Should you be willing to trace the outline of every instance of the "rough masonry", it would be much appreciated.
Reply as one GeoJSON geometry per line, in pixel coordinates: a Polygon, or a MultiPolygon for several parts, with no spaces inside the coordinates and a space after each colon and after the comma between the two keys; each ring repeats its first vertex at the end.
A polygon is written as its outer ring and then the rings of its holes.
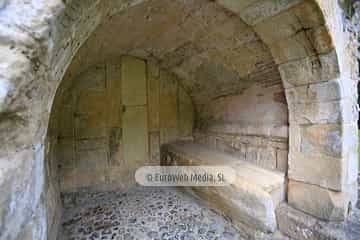
{"type": "MultiPolygon", "coordinates": [[[[240,0],[177,0],[173,1],[153,0],[31,0],[27,1],[0,1],[0,169],[0,239],[55,239],[61,218],[60,184],[62,175],[55,160],[65,151],[54,151],[67,140],[80,143],[75,136],[57,134],[58,129],[51,116],[59,109],[57,103],[62,87],[68,93],[81,94],[76,85],[81,85],[81,77],[91,76],[98,66],[123,56],[131,56],[156,65],[163,71],[173,76],[191,100],[194,111],[192,138],[213,149],[229,153],[239,158],[267,169],[283,171],[288,178],[287,205],[318,219],[336,222],[344,221],[355,206],[357,195],[358,154],[357,149],[357,84],[358,72],[356,40],[344,16],[342,1],[316,0],[240,0]]],[[[106,103],[113,114],[119,108],[118,103],[95,98],[121,98],[126,109],[134,110],[134,105],[143,105],[133,116],[142,116],[152,100],[145,98],[125,100],[129,90],[113,97],[110,86],[102,87],[103,96],[89,94],[80,99],[94,98],[88,102],[75,101],[72,106],[82,105],[81,110],[87,118],[83,123],[91,123],[94,111],[103,111],[102,104],[106,103]],[[85,105],[94,101],[90,107],[85,105]]],[[[107,131],[100,134],[107,142],[100,152],[105,156],[108,163],[117,159],[117,146],[123,146],[118,137],[134,133],[121,130],[115,118],[95,119],[97,128],[106,123],[107,131]]],[[[73,157],[80,152],[86,154],[90,149],[86,145],[84,151],[74,151],[73,157]]],[[[95,84],[98,79],[93,77],[85,83],[95,84]]],[[[145,159],[135,154],[134,160],[145,159]]],[[[75,124],[75,132],[83,131],[75,124]]],[[[74,157],[73,163],[78,162],[81,157],[74,157]]],[[[86,180],[81,186],[90,185],[86,180]]],[[[64,125],[72,121],[60,121],[64,125]]],[[[147,140],[138,143],[144,146],[147,140]]],[[[152,133],[143,129],[142,133],[152,133]]],[[[87,86],[78,86],[84,90],[87,86]]],[[[170,105],[172,101],[163,101],[170,105]]]]}

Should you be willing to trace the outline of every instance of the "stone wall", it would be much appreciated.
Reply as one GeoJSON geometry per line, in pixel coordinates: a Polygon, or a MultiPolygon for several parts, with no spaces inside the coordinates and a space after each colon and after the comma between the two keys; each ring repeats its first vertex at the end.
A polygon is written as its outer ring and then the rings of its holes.
{"type": "Polygon", "coordinates": [[[57,136],[56,149],[56,157],[59,170],[60,188],[61,192],[77,191],[83,189],[92,190],[125,189],[134,184],[134,170],[143,165],[160,164],[160,148],[161,144],[173,141],[179,138],[190,137],[192,133],[193,117],[193,108],[191,100],[179,84],[175,76],[163,70],[159,69],[155,63],[146,64],[143,60],[131,57],[120,57],[96,65],[70,79],[65,79],[63,84],[58,91],[51,127],[56,129],[51,134],[57,136]]]}
{"type": "Polygon", "coordinates": [[[209,104],[200,107],[199,113],[197,114],[196,131],[194,135],[196,141],[207,145],[211,147],[234,155],[243,160],[248,161],[268,169],[276,169],[287,173],[288,149],[288,111],[284,91],[279,77],[277,81],[260,81],[244,91],[241,95],[227,96],[212,100],[209,104]]]}

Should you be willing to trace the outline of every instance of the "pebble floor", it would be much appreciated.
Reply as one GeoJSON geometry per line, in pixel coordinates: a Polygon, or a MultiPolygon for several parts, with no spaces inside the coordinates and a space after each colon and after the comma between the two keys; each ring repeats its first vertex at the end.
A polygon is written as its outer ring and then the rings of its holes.
{"type": "Polygon", "coordinates": [[[201,204],[195,198],[171,188],[151,188],[137,187],[125,193],[120,193],[114,192],[77,195],[68,195],[64,197],[64,202],[65,211],[63,217],[62,228],[60,239],[65,240],[80,240],[87,239],[94,240],[98,239],[105,240],[136,240],[154,239],[165,240],[169,239],[176,240],[221,240],[242,239],[239,234],[227,219],[201,204]]]}

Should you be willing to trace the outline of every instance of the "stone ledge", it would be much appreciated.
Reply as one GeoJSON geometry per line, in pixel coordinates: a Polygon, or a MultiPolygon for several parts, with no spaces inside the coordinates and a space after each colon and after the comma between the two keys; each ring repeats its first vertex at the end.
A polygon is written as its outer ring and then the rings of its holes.
{"type": "Polygon", "coordinates": [[[227,154],[212,150],[201,145],[190,142],[175,142],[175,143],[163,145],[162,150],[162,164],[169,165],[223,165],[230,166],[235,169],[237,174],[235,182],[229,186],[223,187],[192,188],[192,193],[206,202],[213,207],[221,211],[230,218],[231,218],[235,225],[246,225],[253,229],[266,233],[274,232],[276,228],[275,210],[279,203],[284,200],[285,177],[283,173],[263,169],[254,165],[240,160],[227,154]]]}

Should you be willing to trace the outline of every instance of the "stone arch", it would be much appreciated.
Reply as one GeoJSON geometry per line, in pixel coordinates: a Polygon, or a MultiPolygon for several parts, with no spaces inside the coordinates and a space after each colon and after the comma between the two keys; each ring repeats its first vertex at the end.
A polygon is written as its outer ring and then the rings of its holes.
{"type": "MultiPolygon", "coordinates": [[[[353,96],[356,83],[348,76],[349,72],[355,72],[348,69],[355,63],[344,66],[344,57],[337,53],[344,51],[340,43],[345,41],[340,37],[339,30],[325,14],[330,14],[335,20],[334,13],[329,13],[329,7],[322,0],[317,3],[310,1],[274,2],[267,1],[255,3],[250,5],[225,0],[220,2],[227,8],[237,13],[246,22],[251,25],[260,37],[269,47],[279,67],[286,94],[289,110],[289,185],[288,200],[291,205],[308,213],[324,219],[341,220],[346,216],[346,211],[342,211],[341,215],[334,214],[334,209],[338,208],[346,209],[346,204],[338,207],[329,200],[345,189],[352,189],[353,194],[342,196],[343,201],[354,203],[356,185],[350,185],[356,182],[356,170],[357,163],[355,137],[352,133],[356,132],[355,120],[357,119],[356,106],[353,96]],[[334,208],[327,211],[316,210],[325,195],[329,198],[328,204],[334,208]],[[334,146],[336,141],[340,141],[338,149],[329,150],[334,146]],[[352,147],[346,145],[347,140],[353,142],[352,147]],[[264,11],[266,5],[272,10],[264,11]],[[305,193],[309,197],[301,197],[305,193]],[[317,202],[313,207],[311,203],[317,202]],[[332,35],[333,31],[338,33],[332,35]],[[320,8],[324,9],[323,13],[320,8]]],[[[334,5],[334,11],[339,11],[334,5]]]]}
{"type": "MultiPolygon", "coordinates": [[[[312,1],[243,1],[245,5],[239,5],[230,0],[216,1],[238,15],[253,28],[270,49],[279,67],[286,91],[286,95],[289,105],[290,123],[289,202],[295,207],[318,217],[331,220],[342,220],[346,217],[345,210],[350,202],[354,203],[355,199],[354,190],[357,165],[356,134],[353,130],[356,125],[356,91],[354,77],[355,68],[348,42],[349,37],[342,29],[341,9],[337,2],[317,0],[316,4],[312,1]],[[308,160],[315,157],[321,168],[313,169],[308,160]],[[299,11],[301,25],[298,21],[289,11],[299,11]],[[315,198],[303,199],[303,192],[308,193],[315,198]],[[275,31],[267,30],[281,28],[283,31],[274,35],[275,31]],[[323,195],[327,201],[316,202],[323,195]]],[[[1,214],[2,222],[0,229],[4,237],[45,239],[51,232],[55,212],[52,208],[57,200],[49,193],[56,190],[47,186],[44,161],[45,153],[45,138],[51,106],[58,85],[75,53],[104,18],[108,18],[118,12],[139,4],[144,1],[70,1],[44,1],[40,0],[25,3],[4,1],[0,2],[0,48],[4,57],[0,60],[0,130],[2,142],[0,153],[2,195],[0,201],[6,210],[1,214]]]]}

